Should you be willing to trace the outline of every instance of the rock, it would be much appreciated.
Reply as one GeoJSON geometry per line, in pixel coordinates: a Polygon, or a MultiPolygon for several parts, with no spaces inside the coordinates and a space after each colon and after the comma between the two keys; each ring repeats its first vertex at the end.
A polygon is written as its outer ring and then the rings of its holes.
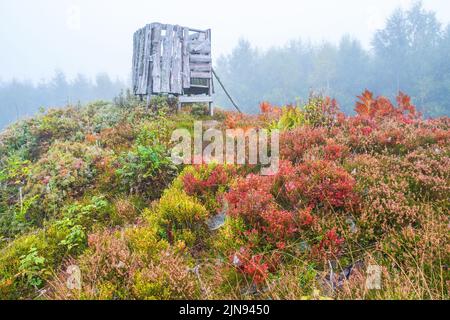
{"type": "Polygon", "coordinates": [[[243,264],[242,263],[236,253],[233,257],[233,259],[232,263],[235,267],[239,267],[243,264]]]}
{"type": "Polygon", "coordinates": [[[221,213],[217,215],[208,220],[207,223],[208,227],[210,231],[215,231],[219,229],[225,224],[226,216],[224,213],[221,213]]]}
{"type": "Polygon", "coordinates": [[[228,211],[229,204],[225,201],[224,200],[223,208],[221,212],[217,215],[209,219],[207,222],[208,227],[210,231],[215,231],[219,229],[224,226],[226,220],[226,216],[228,211]]]}
{"type": "MultiPolygon", "coordinates": [[[[362,261],[359,261],[354,264],[350,265],[343,269],[341,273],[338,274],[334,273],[332,266],[329,274],[323,278],[319,279],[319,283],[320,283],[327,294],[330,295],[336,291],[342,289],[345,282],[350,279],[355,270],[359,269],[363,269],[364,265],[362,261]]],[[[330,265],[331,267],[331,262],[330,265]]]]}
{"type": "Polygon", "coordinates": [[[346,223],[350,226],[350,230],[352,233],[356,233],[358,230],[358,229],[355,222],[352,217],[348,217],[346,221],[346,223]]]}
{"type": "Polygon", "coordinates": [[[247,296],[252,295],[258,295],[259,293],[257,286],[254,284],[250,284],[248,288],[243,288],[245,289],[241,290],[241,295],[247,296]]]}

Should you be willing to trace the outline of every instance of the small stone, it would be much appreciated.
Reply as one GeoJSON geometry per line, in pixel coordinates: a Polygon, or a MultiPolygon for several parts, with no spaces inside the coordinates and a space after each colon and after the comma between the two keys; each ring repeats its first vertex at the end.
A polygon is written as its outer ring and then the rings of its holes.
{"type": "Polygon", "coordinates": [[[221,228],[225,224],[226,216],[224,213],[221,213],[217,215],[208,220],[207,223],[208,226],[210,231],[215,231],[221,228]]]}
{"type": "Polygon", "coordinates": [[[355,222],[354,222],[353,218],[349,217],[348,219],[347,217],[346,223],[350,226],[350,230],[352,233],[356,233],[358,230],[358,229],[355,222]]]}
{"type": "Polygon", "coordinates": [[[242,265],[242,264],[238,256],[237,255],[236,253],[233,258],[233,262],[232,262],[234,266],[239,267],[242,265]]]}

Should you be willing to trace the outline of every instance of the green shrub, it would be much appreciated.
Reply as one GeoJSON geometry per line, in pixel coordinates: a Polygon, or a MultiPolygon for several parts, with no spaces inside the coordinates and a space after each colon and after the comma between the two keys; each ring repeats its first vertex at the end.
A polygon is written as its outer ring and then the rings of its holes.
{"type": "MultiPolygon", "coordinates": [[[[208,212],[200,202],[194,198],[181,191],[173,189],[169,189],[164,194],[160,200],[153,214],[157,215],[159,224],[161,227],[161,232],[164,237],[172,243],[179,241],[185,242],[187,246],[191,246],[197,242],[200,238],[200,235],[204,235],[206,231],[206,220],[208,216],[208,212]]],[[[146,214],[152,216],[152,210],[146,214]]]]}
{"type": "Polygon", "coordinates": [[[124,153],[119,157],[118,162],[119,167],[116,171],[116,175],[123,189],[131,194],[142,194],[151,198],[159,196],[161,192],[171,181],[176,170],[168,156],[168,152],[165,147],[156,140],[156,136],[153,132],[147,131],[143,131],[139,136],[134,147],[128,152],[124,153]]]}

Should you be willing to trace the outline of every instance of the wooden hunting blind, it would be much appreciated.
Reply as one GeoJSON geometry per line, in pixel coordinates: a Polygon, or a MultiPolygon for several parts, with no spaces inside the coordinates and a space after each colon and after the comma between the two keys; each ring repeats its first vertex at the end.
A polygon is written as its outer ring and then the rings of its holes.
{"type": "Polygon", "coordinates": [[[213,90],[211,44],[211,30],[201,30],[167,24],[151,23],[135,32],[133,44],[133,67],[132,77],[134,94],[148,99],[154,95],[172,95],[178,97],[180,109],[182,103],[208,103],[212,113],[212,98],[213,90]]]}

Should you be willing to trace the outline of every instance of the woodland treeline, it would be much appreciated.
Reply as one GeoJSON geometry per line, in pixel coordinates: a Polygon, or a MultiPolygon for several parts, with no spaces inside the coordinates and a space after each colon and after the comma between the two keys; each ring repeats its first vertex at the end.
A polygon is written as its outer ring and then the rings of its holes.
{"type": "MultiPolygon", "coordinates": [[[[241,40],[230,55],[221,57],[217,62],[216,68],[226,86],[242,108],[248,112],[257,112],[259,103],[263,100],[280,105],[307,99],[312,92],[337,98],[343,110],[352,114],[354,107],[355,97],[367,88],[377,94],[394,98],[399,91],[406,92],[412,96],[413,101],[424,114],[430,116],[450,115],[450,25],[445,26],[438,21],[434,12],[426,11],[419,1],[407,10],[397,9],[387,20],[383,29],[377,31],[373,36],[370,49],[365,49],[361,43],[350,36],[344,36],[338,44],[327,42],[316,44],[301,40],[295,40],[283,47],[273,47],[265,51],[255,48],[249,41],[241,40]]],[[[216,89],[219,104],[226,106],[231,105],[223,93],[216,89]]]]}
{"type": "Polygon", "coordinates": [[[19,81],[15,80],[8,82],[0,82],[0,130],[8,124],[19,119],[33,115],[41,108],[62,107],[60,106],[81,104],[95,100],[110,100],[119,94],[122,89],[126,88],[126,84],[119,80],[112,80],[106,73],[98,74],[93,81],[89,78],[81,74],[77,75],[73,80],[69,80],[64,73],[60,71],[56,71],[52,79],[35,84],[30,81],[19,81]]]}
{"type": "MultiPolygon", "coordinates": [[[[394,98],[399,91],[408,93],[421,112],[432,117],[450,115],[450,25],[444,25],[438,21],[434,12],[425,10],[420,1],[407,10],[398,9],[388,18],[384,27],[373,35],[370,48],[366,49],[359,41],[348,35],[344,36],[338,44],[327,42],[316,44],[300,39],[292,41],[284,47],[273,47],[267,50],[262,50],[255,47],[247,40],[241,40],[230,54],[217,59],[215,68],[233,97],[245,113],[259,112],[259,103],[265,101],[279,105],[304,102],[312,93],[335,97],[340,104],[341,109],[349,114],[353,113],[355,97],[367,88],[376,94],[394,98]]],[[[81,74],[69,81],[62,72],[56,72],[52,79],[36,85],[30,82],[13,81],[0,83],[0,129],[18,119],[32,115],[42,107],[58,107],[70,104],[74,105],[100,99],[110,100],[119,94],[122,89],[129,87],[128,83],[112,79],[106,74],[99,74],[94,81],[81,74]]],[[[216,101],[218,105],[226,108],[233,107],[216,82],[216,101]]]]}

